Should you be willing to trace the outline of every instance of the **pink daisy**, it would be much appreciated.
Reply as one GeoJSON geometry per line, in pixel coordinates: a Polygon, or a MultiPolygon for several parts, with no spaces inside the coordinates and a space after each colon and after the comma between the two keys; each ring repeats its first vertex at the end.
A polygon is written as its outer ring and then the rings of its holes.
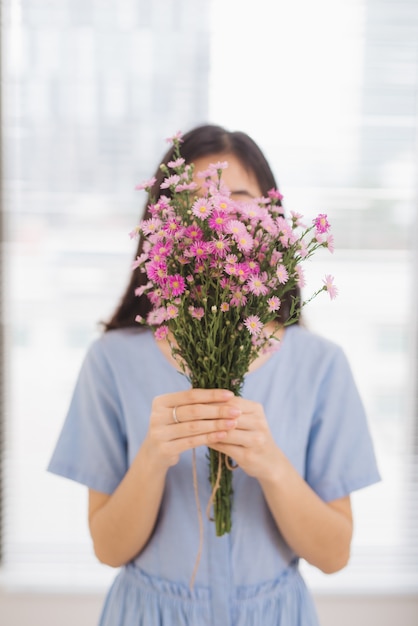
{"type": "Polygon", "coordinates": [[[286,267],[282,264],[281,264],[277,267],[276,274],[278,279],[281,284],[285,284],[287,282],[288,278],[288,273],[286,267]]]}
{"type": "Polygon", "coordinates": [[[250,234],[245,230],[243,232],[236,236],[236,239],[238,247],[242,252],[246,252],[250,251],[253,247],[254,245],[254,241],[250,234]]]}
{"type": "Polygon", "coordinates": [[[336,297],[338,293],[338,288],[333,284],[334,278],[334,277],[330,275],[326,275],[324,280],[323,281],[324,285],[325,285],[323,289],[327,291],[329,294],[331,300],[336,298],[336,297]]]}
{"type": "Polygon", "coordinates": [[[268,197],[275,200],[282,200],[283,198],[283,196],[277,189],[273,188],[268,191],[268,197]]]}
{"type": "Polygon", "coordinates": [[[165,325],[163,325],[161,326],[155,330],[154,337],[155,335],[156,340],[164,340],[168,335],[169,330],[167,326],[165,325]]]}
{"type": "Polygon", "coordinates": [[[216,256],[223,259],[230,250],[229,244],[229,240],[227,239],[222,235],[220,235],[219,238],[214,240],[211,245],[213,251],[216,255],[216,256]]]}
{"type": "Polygon", "coordinates": [[[223,210],[214,209],[208,220],[208,224],[210,228],[218,232],[222,232],[224,230],[227,219],[227,213],[223,210]]]}
{"type": "Polygon", "coordinates": [[[151,325],[158,325],[162,324],[165,320],[166,316],[166,312],[164,307],[158,307],[158,308],[151,310],[149,314],[147,316],[147,324],[151,325]]]}
{"type": "Polygon", "coordinates": [[[141,296],[154,285],[150,282],[149,282],[147,284],[136,288],[134,292],[136,296],[140,297],[141,296]]]}
{"type": "Polygon", "coordinates": [[[211,215],[213,208],[207,198],[199,198],[193,205],[191,210],[194,215],[204,220],[211,215]]]}
{"type": "Polygon", "coordinates": [[[163,262],[150,262],[147,266],[146,272],[148,277],[152,282],[161,284],[167,275],[167,265],[163,262]]]}
{"type": "Polygon", "coordinates": [[[172,168],[173,169],[180,167],[185,163],[185,159],[181,157],[180,157],[175,160],[167,163],[168,167],[172,168]]]}
{"type": "Polygon", "coordinates": [[[171,292],[173,296],[181,295],[185,290],[185,281],[183,277],[179,274],[175,274],[175,275],[168,276],[169,285],[171,292]]]}
{"type": "Polygon", "coordinates": [[[197,189],[197,184],[194,182],[180,182],[175,188],[175,192],[179,193],[185,191],[193,191],[197,189]]]}
{"type": "Polygon", "coordinates": [[[327,219],[327,215],[325,214],[319,214],[313,221],[314,225],[315,223],[316,231],[319,233],[324,233],[328,231],[330,227],[330,225],[327,219]]]}
{"type": "Polygon", "coordinates": [[[193,224],[189,226],[185,229],[184,236],[193,240],[197,240],[202,239],[203,235],[203,232],[201,228],[194,224],[193,224]]]}
{"type": "Polygon", "coordinates": [[[176,174],[173,174],[165,179],[160,185],[161,190],[162,189],[167,189],[178,184],[180,181],[180,176],[176,174]]]}
{"type": "Polygon", "coordinates": [[[135,186],[135,190],[147,190],[151,188],[155,183],[157,178],[153,177],[152,178],[139,184],[135,186]]]}
{"type": "Polygon", "coordinates": [[[249,288],[250,292],[258,296],[263,294],[263,296],[267,294],[269,290],[264,281],[267,279],[267,275],[264,271],[261,275],[257,275],[250,277],[247,284],[249,288]]]}
{"type": "Polygon", "coordinates": [[[232,296],[230,302],[231,305],[236,307],[243,306],[247,303],[247,298],[243,292],[243,291],[237,289],[233,291],[232,296]]]}
{"type": "Polygon", "coordinates": [[[166,141],[169,143],[174,143],[176,142],[181,143],[183,142],[182,135],[183,134],[182,131],[177,131],[175,134],[167,138],[166,141]]]}
{"type": "Polygon", "coordinates": [[[186,256],[199,259],[206,259],[210,251],[208,242],[202,241],[203,240],[199,240],[192,243],[190,247],[185,253],[186,256]]]}
{"type": "Polygon", "coordinates": [[[304,273],[304,271],[301,265],[297,265],[295,268],[295,269],[297,276],[297,282],[300,288],[302,288],[304,287],[306,283],[304,273]]]}
{"type": "Polygon", "coordinates": [[[196,307],[190,306],[189,309],[189,311],[192,317],[200,320],[201,319],[202,319],[204,315],[204,311],[203,307],[196,307]]]}
{"type": "Polygon", "coordinates": [[[144,220],[140,223],[140,227],[142,231],[145,235],[148,235],[157,232],[160,228],[162,224],[161,219],[154,217],[147,220],[144,220]]]}
{"type": "Polygon", "coordinates": [[[247,232],[246,228],[244,224],[238,220],[231,220],[227,223],[226,228],[226,232],[230,233],[236,237],[247,234],[247,232]]]}
{"type": "Polygon", "coordinates": [[[258,336],[261,332],[263,325],[258,315],[252,315],[250,316],[249,316],[244,320],[244,324],[247,329],[250,333],[250,334],[254,336],[258,336]]]}
{"type": "Polygon", "coordinates": [[[332,254],[334,251],[334,237],[332,234],[328,234],[327,236],[325,245],[332,254]]]}
{"type": "Polygon", "coordinates": [[[178,315],[178,307],[172,304],[168,305],[166,310],[167,318],[168,319],[173,319],[177,317],[178,315]]]}
{"type": "Polygon", "coordinates": [[[270,312],[273,312],[279,310],[281,303],[280,299],[278,297],[274,296],[267,300],[268,307],[270,312]]]}

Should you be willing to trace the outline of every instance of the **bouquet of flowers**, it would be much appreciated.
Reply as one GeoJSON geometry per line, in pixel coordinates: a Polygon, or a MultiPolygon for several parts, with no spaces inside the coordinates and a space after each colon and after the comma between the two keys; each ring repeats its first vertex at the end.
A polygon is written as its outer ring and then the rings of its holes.
{"type": "MultiPolygon", "coordinates": [[[[285,219],[280,202],[282,197],[277,189],[270,190],[267,196],[248,201],[234,201],[222,181],[222,172],[228,163],[216,162],[206,172],[195,173],[193,164],[186,164],[181,155],[181,134],[177,133],[171,140],[174,147],[174,159],[166,165],[160,165],[166,178],[160,187],[170,195],[152,199],[148,208],[151,217],[141,221],[130,235],[144,237],[143,253],[132,265],[147,275],[143,285],[135,291],[138,296],[147,295],[153,307],[145,320],[137,316],[137,321],[154,328],[156,339],[170,338],[172,351],[193,387],[230,389],[239,396],[249,366],[260,353],[275,347],[272,333],[266,331],[267,324],[276,320],[284,295],[293,294],[285,325],[296,323],[303,307],[322,291],[327,291],[332,299],[338,293],[331,276],[326,276],[322,285],[308,300],[302,301],[297,290],[305,285],[302,264],[323,246],[333,252],[333,240],[326,214],[319,214],[309,226],[303,224],[301,215],[293,212],[285,219]],[[197,186],[196,177],[202,180],[197,186]]],[[[213,492],[213,516],[218,537],[230,531],[232,498],[232,460],[209,448],[209,477],[213,492]]],[[[136,187],[150,192],[155,182],[154,178],[136,187]]]]}

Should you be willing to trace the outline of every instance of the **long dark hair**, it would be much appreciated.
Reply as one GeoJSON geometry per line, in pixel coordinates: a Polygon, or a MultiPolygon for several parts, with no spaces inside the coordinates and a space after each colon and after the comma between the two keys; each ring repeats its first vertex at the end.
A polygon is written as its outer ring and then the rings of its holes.
{"type": "MultiPolygon", "coordinates": [[[[248,171],[254,174],[263,196],[270,190],[277,187],[276,181],[270,166],[258,145],[245,132],[235,131],[229,131],[217,125],[206,124],[195,128],[182,136],[181,153],[187,163],[193,163],[196,159],[213,155],[232,154],[239,160],[248,171]]],[[[146,295],[136,296],[135,290],[147,282],[147,275],[136,268],[132,273],[131,278],[118,306],[109,320],[103,324],[105,331],[121,328],[139,327],[134,318],[138,315],[145,318],[152,307],[146,295]]],[[[144,219],[150,218],[148,208],[151,196],[156,200],[162,194],[160,186],[166,176],[159,167],[154,175],[156,180],[147,199],[143,213],[144,219]]],[[[278,322],[286,322],[289,316],[292,298],[299,297],[299,289],[289,291],[283,299],[278,318],[278,322]]],[[[161,160],[165,164],[173,160],[174,150],[172,146],[161,160]]],[[[144,241],[141,236],[135,256],[142,255],[144,241]]]]}

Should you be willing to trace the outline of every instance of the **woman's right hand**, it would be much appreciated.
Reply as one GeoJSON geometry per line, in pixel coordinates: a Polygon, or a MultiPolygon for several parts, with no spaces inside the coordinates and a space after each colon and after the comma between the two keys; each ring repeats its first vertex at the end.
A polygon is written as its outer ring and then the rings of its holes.
{"type": "Polygon", "coordinates": [[[157,396],[153,402],[149,429],[146,442],[147,446],[165,467],[173,466],[178,462],[180,454],[184,451],[204,445],[208,446],[223,441],[229,431],[235,427],[241,411],[234,403],[235,396],[232,392],[221,389],[188,389],[190,390],[157,396]]]}
{"type": "Polygon", "coordinates": [[[156,521],[164,490],[166,474],[169,467],[177,463],[182,452],[203,445],[210,445],[223,441],[229,431],[235,427],[241,411],[236,406],[237,399],[232,392],[216,389],[191,389],[187,391],[158,396],[153,401],[148,434],[121,482],[111,495],[89,490],[89,524],[96,554],[100,561],[114,567],[118,567],[128,562],[141,551],[151,535],[156,521]]]}

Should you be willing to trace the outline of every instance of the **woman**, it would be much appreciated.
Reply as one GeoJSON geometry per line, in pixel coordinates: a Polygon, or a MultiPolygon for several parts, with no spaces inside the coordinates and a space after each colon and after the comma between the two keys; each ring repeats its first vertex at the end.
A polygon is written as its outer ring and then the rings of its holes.
{"type": "MultiPolygon", "coordinates": [[[[240,398],[222,389],[191,389],[172,353],[168,340],[156,341],[151,332],[137,327],[136,315],[145,317],[151,306],[146,297],[135,297],[135,289],[143,283],[144,274],[135,270],[124,296],[102,335],[90,348],[82,368],[64,427],[48,469],[86,485],[89,489],[89,524],[95,552],[101,562],[121,569],[107,596],[100,626],[181,625],[280,626],[317,625],[314,605],[297,568],[301,557],[328,574],[342,569],[349,559],[353,525],[349,493],[380,480],[363,409],[347,360],[339,347],[296,324],[284,329],[292,293],[272,330],[281,341],[280,350],[257,357],[247,374],[240,398]],[[192,476],[192,449],[196,451],[199,495],[203,504],[211,498],[207,460],[207,446],[230,456],[239,467],[234,474],[233,520],[231,533],[217,538],[212,521],[204,520],[203,552],[192,590],[189,584],[199,546],[199,527],[192,476]]],[[[196,171],[206,170],[210,163],[228,161],[222,179],[236,199],[260,197],[277,186],[270,168],[258,146],[245,134],[206,124],[184,135],[181,151],[187,163],[194,162],[196,171]]],[[[158,194],[164,175],[158,168],[153,192],[158,194]]],[[[171,162],[174,153],[170,149],[162,162],[171,162]]],[[[136,256],[142,253],[143,243],[140,239],[136,256]]]]}

